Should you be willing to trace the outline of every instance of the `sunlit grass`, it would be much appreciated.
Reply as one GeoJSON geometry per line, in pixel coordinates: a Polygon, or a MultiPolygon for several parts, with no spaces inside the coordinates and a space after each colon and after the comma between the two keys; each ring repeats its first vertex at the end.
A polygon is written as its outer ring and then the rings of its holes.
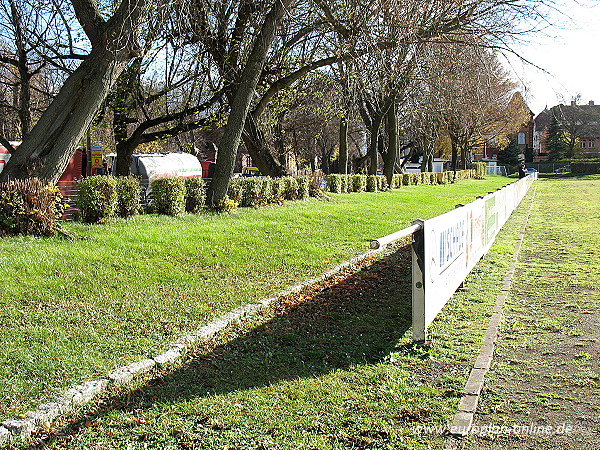
{"type": "Polygon", "coordinates": [[[293,283],[313,276],[343,260],[366,250],[370,240],[408,226],[413,219],[432,217],[505,184],[506,178],[492,177],[485,181],[466,180],[454,185],[406,187],[392,192],[332,195],[323,200],[291,202],[282,207],[242,209],[231,215],[208,214],[178,217],[141,216],[104,225],[65,224],[65,228],[81,238],[72,241],[61,238],[43,239],[28,237],[5,238],[1,241],[0,270],[5,278],[0,296],[0,415],[5,417],[24,412],[61,388],[93,377],[102,376],[115,367],[157,353],[177,337],[202,325],[215,316],[234,307],[274,293],[293,283]]]}

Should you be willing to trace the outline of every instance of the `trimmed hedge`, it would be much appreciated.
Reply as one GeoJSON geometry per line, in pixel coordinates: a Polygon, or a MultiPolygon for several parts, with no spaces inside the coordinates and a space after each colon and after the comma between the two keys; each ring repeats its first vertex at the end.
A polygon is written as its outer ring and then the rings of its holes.
{"type": "Polygon", "coordinates": [[[117,199],[116,212],[120,217],[127,218],[140,213],[141,211],[140,198],[141,188],[138,179],[133,176],[128,176],[124,177],[116,177],[116,189],[117,199]]]}
{"type": "Polygon", "coordinates": [[[177,177],[166,177],[154,180],[151,184],[152,196],[152,201],[150,210],[154,213],[175,216],[179,215],[185,212],[185,204],[186,206],[185,195],[186,191],[184,179],[177,177]]]}
{"type": "Polygon", "coordinates": [[[482,162],[474,162],[473,165],[473,170],[475,170],[475,174],[474,178],[477,179],[485,179],[486,171],[486,167],[487,167],[486,163],[482,162]]]}
{"type": "Polygon", "coordinates": [[[117,192],[117,182],[114,177],[105,175],[84,178],[78,182],[78,188],[77,205],[80,211],[80,218],[83,223],[102,223],[106,222],[116,215],[118,199],[117,192]]]}
{"type": "Polygon", "coordinates": [[[298,199],[303,200],[303,199],[307,199],[310,195],[310,191],[311,179],[306,176],[302,176],[304,177],[299,177],[296,179],[298,186],[298,199]]]}
{"type": "Polygon", "coordinates": [[[185,188],[185,211],[191,213],[198,213],[203,207],[206,200],[205,183],[203,179],[199,177],[195,177],[191,178],[186,178],[184,182],[185,188]]]}
{"type": "Polygon", "coordinates": [[[473,169],[458,171],[455,173],[450,171],[444,172],[425,172],[394,174],[392,178],[392,185],[388,186],[387,178],[382,175],[365,175],[357,174],[351,175],[333,174],[327,175],[327,191],[333,193],[360,192],[364,191],[371,192],[376,192],[388,189],[396,189],[403,186],[416,185],[433,185],[453,183],[459,180],[470,178],[476,178],[481,179],[482,173],[485,173],[485,163],[475,163],[479,164],[473,169]]]}
{"type": "Polygon", "coordinates": [[[287,200],[295,200],[299,198],[299,184],[296,178],[290,177],[286,177],[283,179],[284,185],[284,198],[287,200]]]}
{"type": "Polygon", "coordinates": [[[64,210],[64,205],[62,201],[62,195],[57,187],[50,183],[45,183],[36,178],[24,180],[16,180],[0,183],[0,236],[22,234],[42,236],[53,236],[56,231],[56,225],[64,210]]]}
{"type": "Polygon", "coordinates": [[[305,199],[309,197],[311,189],[310,184],[312,180],[308,177],[301,177],[297,178],[291,177],[272,178],[268,177],[243,177],[232,179],[229,186],[227,195],[230,200],[234,201],[243,207],[257,207],[272,204],[280,204],[286,200],[290,200],[305,199]]]}
{"type": "Polygon", "coordinates": [[[596,174],[600,173],[600,162],[573,162],[569,165],[571,165],[571,173],[584,174],[596,174]]]}
{"type": "Polygon", "coordinates": [[[352,176],[352,192],[361,192],[366,190],[366,177],[367,176],[358,174],[352,176]]]}

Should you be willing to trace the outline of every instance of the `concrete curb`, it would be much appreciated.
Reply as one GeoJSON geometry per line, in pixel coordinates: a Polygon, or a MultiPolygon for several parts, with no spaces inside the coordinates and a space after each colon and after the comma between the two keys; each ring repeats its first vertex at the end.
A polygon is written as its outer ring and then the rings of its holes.
{"type": "Polygon", "coordinates": [[[464,393],[453,421],[450,431],[450,436],[446,441],[445,450],[454,450],[460,447],[461,439],[467,436],[471,430],[480,395],[485,383],[485,375],[490,368],[503,315],[503,309],[511,287],[513,277],[516,271],[516,266],[535,197],[536,189],[535,187],[526,217],[521,227],[519,236],[509,268],[505,274],[502,287],[497,297],[489,323],[483,339],[479,354],[470,373],[464,389],[464,393]]]}
{"type": "Polygon", "coordinates": [[[331,269],[316,277],[291,286],[276,295],[258,300],[257,302],[238,307],[210,322],[189,335],[182,336],[168,346],[166,351],[154,357],[138,361],[115,369],[107,375],[107,378],[93,380],[67,388],[61,395],[43,404],[39,405],[37,409],[25,413],[22,419],[6,420],[0,423],[0,445],[5,444],[14,439],[21,439],[30,437],[33,432],[43,427],[47,427],[53,420],[74,410],[79,406],[88,403],[102,393],[106,392],[113,387],[125,385],[138,376],[148,372],[154,368],[174,363],[183,357],[187,349],[192,347],[200,342],[208,340],[224,329],[245,317],[253,315],[268,307],[279,298],[296,293],[307,287],[315,284],[355,264],[384,251],[385,247],[370,250],[341,263],[331,269]]]}

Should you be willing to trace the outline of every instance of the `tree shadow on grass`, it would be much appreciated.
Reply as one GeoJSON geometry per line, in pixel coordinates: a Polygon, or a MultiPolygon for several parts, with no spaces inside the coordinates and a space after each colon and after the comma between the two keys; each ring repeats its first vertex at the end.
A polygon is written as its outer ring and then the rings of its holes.
{"type": "MultiPolygon", "coordinates": [[[[318,376],[359,364],[378,363],[394,349],[398,341],[410,327],[411,317],[410,248],[406,246],[398,249],[384,258],[373,261],[358,272],[342,274],[292,296],[279,299],[268,317],[259,325],[246,331],[240,329],[232,331],[239,334],[195,350],[187,362],[175,370],[161,374],[137,390],[107,399],[94,411],[78,422],[70,425],[57,434],[63,437],[76,434],[83,424],[117,411],[138,411],[150,408],[156,403],[166,404],[264,386],[280,381],[318,376]]],[[[43,438],[31,448],[41,448],[57,437],[43,438]]]]}

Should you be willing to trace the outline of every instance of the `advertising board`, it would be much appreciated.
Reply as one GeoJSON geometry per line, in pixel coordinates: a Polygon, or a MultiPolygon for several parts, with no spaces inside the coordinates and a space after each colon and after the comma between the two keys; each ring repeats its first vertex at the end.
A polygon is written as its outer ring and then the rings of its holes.
{"type": "Polygon", "coordinates": [[[529,176],[465,205],[460,205],[455,209],[444,214],[425,221],[420,221],[422,231],[414,234],[413,255],[413,341],[425,341],[427,328],[471,271],[492,245],[499,231],[523,198],[534,178],[529,176]]]}

